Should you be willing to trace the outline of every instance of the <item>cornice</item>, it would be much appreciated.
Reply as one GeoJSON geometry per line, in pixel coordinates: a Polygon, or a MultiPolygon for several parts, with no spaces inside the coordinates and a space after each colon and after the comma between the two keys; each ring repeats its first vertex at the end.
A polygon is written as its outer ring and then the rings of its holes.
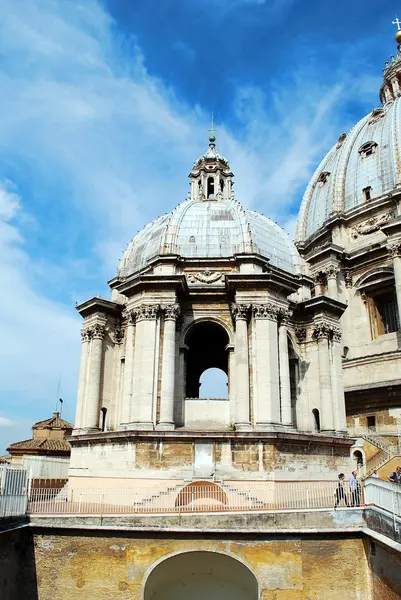
{"type": "Polygon", "coordinates": [[[122,281],[118,284],[114,285],[114,289],[128,297],[138,293],[143,290],[162,289],[173,289],[180,294],[185,294],[188,292],[188,288],[185,275],[181,274],[175,275],[156,275],[150,274],[140,276],[134,275],[122,281]]]}
{"type": "Polygon", "coordinates": [[[94,432],[69,436],[67,439],[73,447],[83,445],[93,444],[93,445],[109,443],[147,440],[154,441],[163,440],[186,441],[199,440],[222,441],[226,440],[235,441],[263,441],[275,443],[290,444],[305,443],[318,446],[338,446],[349,447],[355,443],[353,439],[343,435],[334,436],[330,435],[301,433],[288,431],[284,432],[238,431],[210,431],[177,429],[175,430],[154,430],[150,431],[142,430],[127,430],[107,432],[94,432]]]}
{"type": "Polygon", "coordinates": [[[301,302],[296,305],[297,312],[302,311],[313,314],[321,313],[331,315],[338,318],[343,314],[347,307],[348,306],[344,303],[324,295],[320,295],[307,300],[301,302]]]}
{"type": "Polygon", "coordinates": [[[80,304],[75,307],[78,312],[85,318],[96,313],[109,314],[117,317],[121,316],[122,311],[124,307],[123,305],[98,297],[94,297],[80,304]]]}
{"type": "Polygon", "coordinates": [[[247,274],[243,273],[232,273],[226,275],[226,285],[228,291],[236,291],[240,289],[267,289],[270,287],[277,289],[277,285],[288,294],[296,292],[300,286],[299,276],[274,269],[276,268],[270,267],[268,272],[247,274]]]}

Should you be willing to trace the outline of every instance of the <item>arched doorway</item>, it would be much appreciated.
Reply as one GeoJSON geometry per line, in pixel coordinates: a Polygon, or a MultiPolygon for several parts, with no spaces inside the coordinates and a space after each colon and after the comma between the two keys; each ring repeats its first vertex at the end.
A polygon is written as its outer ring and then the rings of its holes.
{"type": "MultiPolygon", "coordinates": [[[[188,350],[186,364],[186,398],[200,398],[200,378],[205,371],[212,368],[222,370],[228,377],[228,356],[227,345],[229,341],[226,331],[219,325],[213,322],[202,322],[195,325],[189,332],[186,338],[186,343],[188,350]]],[[[226,392],[224,397],[228,397],[226,392]]]]}
{"type": "Polygon", "coordinates": [[[213,482],[207,481],[195,481],[182,488],[176,498],[175,506],[181,510],[195,511],[198,510],[220,510],[226,507],[227,501],[227,494],[221,487],[213,482]]]}
{"type": "Polygon", "coordinates": [[[145,584],[144,600],[206,600],[258,600],[258,583],[253,573],[241,562],[229,556],[219,553],[203,551],[185,552],[168,558],[156,566],[151,572],[145,584]]]}

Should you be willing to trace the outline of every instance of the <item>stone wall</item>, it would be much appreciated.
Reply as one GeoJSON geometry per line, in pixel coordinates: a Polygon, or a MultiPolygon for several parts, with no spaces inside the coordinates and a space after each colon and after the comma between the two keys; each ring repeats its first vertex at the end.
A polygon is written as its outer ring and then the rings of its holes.
{"type": "Polygon", "coordinates": [[[0,596],[1,600],[18,600],[23,598],[27,600],[38,600],[38,594],[36,582],[36,573],[33,546],[33,540],[29,529],[25,527],[18,529],[12,529],[0,532],[0,596]]]}
{"type": "Polygon", "coordinates": [[[401,597],[401,559],[400,554],[388,547],[376,542],[370,542],[368,551],[369,557],[369,563],[371,574],[372,600],[399,600],[401,597]]]}
{"type": "Polygon", "coordinates": [[[257,539],[217,537],[209,539],[178,536],[164,537],[146,537],[134,538],[126,534],[121,535],[83,532],[81,534],[61,532],[56,534],[35,534],[35,554],[38,579],[38,600],[76,600],[105,599],[138,600],[143,599],[143,589],[149,572],[160,561],[179,552],[206,551],[221,553],[235,558],[247,566],[255,575],[259,583],[261,600],[342,600],[346,598],[369,598],[369,588],[367,562],[362,539],[335,538],[331,539],[257,539]]]}

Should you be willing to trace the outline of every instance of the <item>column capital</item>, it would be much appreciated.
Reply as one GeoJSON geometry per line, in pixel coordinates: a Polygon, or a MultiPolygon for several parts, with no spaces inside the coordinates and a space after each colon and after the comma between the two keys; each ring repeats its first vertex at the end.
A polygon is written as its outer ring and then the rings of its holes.
{"type": "Polygon", "coordinates": [[[155,320],[158,316],[160,312],[160,305],[141,305],[135,308],[132,312],[135,314],[135,318],[137,322],[144,320],[155,320]]]}
{"type": "Polygon", "coordinates": [[[248,319],[250,309],[250,305],[242,304],[232,304],[231,306],[231,310],[235,321],[242,320],[243,320],[247,321],[248,319]]]}
{"type": "Polygon", "coordinates": [[[123,313],[123,318],[127,325],[131,325],[135,324],[136,318],[136,314],[135,310],[125,310],[123,313]]]}
{"type": "Polygon", "coordinates": [[[100,339],[100,340],[104,339],[105,332],[105,328],[104,325],[97,324],[93,326],[92,333],[92,338],[95,339],[100,339]]]}
{"type": "Polygon", "coordinates": [[[284,326],[288,325],[289,319],[290,319],[292,315],[292,311],[289,310],[285,308],[279,308],[278,311],[279,326],[284,326]]]}
{"type": "Polygon", "coordinates": [[[277,320],[281,313],[280,314],[281,309],[275,305],[271,303],[266,303],[268,304],[255,305],[251,308],[255,319],[268,319],[272,320],[277,321],[277,320]]]}
{"type": "Polygon", "coordinates": [[[318,340],[323,338],[327,338],[328,340],[341,341],[342,335],[341,328],[335,326],[331,323],[326,321],[321,321],[314,324],[314,329],[312,333],[312,340],[318,340]]]}
{"type": "Polygon", "coordinates": [[[82,343],[88,342],[91,340],[92,336],[92,330],[89,328],[83,328],[81,331],[81,337],[82,343]]]}
{"type": "Polygon", "coordinates": [[[314,272],[311,276],[313,281],[315,285],[325,285],[327,281],[327,277],[323,270],[321,270],[314,272]]]}
{"type": "Polygon", "coordinates": [[[397,239],[387,244],[387,249],[391,257],[392,258],[401,257],[401,239],[397,239]]]}
{"type": "Polygon", "coordinates": [[[165,321],[169,320],[177,322],[180,316],[181,312],[181,310],[179,304],[172,304],[170,305],[163,306],[162,305],[161,310],[164,316],[165,321]]]}
{"type": "Polygon", "coordinates": [[[115,327],[109,332],[112,339],[112,340],[116,346],[117,345],[121,344],[124,336],[123,331],[120,325],[118,325],[115,327]]]}
{"type": "Polygon", "coordinates": [[[328,264],[330,265],[325,266],[322,270],[323,275],[328,279],[336,279],[338,274],[340,270],[338,266],[333,264],[328,264]]]}

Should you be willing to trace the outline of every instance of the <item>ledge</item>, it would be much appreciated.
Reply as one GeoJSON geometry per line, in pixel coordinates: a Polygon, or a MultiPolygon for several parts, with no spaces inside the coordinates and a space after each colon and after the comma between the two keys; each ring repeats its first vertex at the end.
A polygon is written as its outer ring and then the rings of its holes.
{"type": "Polygon", "coordinates": [[[68,439],[72,446],[77,446],[83,443],[101,444],[118,441],[149,440],[173,440],[178,441],[202,439],[203,440],[222,441],[226,440],[235,441],[268,441],[275,443],[295,444],[304,443],[326,446],[336,446],[351,447],[355,440],[343,435],[320,435],[287,431],[283,432],[273,431],[226,431],[200,430],[181,428],[173,430],[127,430],[103,432],[96,432],[72,435],[68,439]]]}

